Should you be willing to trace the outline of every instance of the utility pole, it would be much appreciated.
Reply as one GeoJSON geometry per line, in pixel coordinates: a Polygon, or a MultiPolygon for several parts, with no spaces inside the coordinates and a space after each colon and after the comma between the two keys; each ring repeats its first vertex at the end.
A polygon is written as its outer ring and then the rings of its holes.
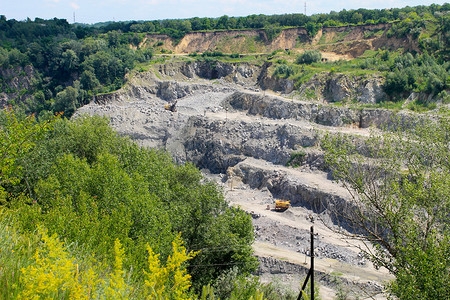
{"type": "Polygon", "coordinates": [[[306,17],[306,2],[305,0],[304,7],[304,13],[306,17]]]}
{"type": "Polygon", "coordinates": [[[314,231],[313,226],[311,226],[310,231],[310,260],[311,258],[310,264],[310,268],[299,295],[297,299],[298,300],[302,300],[303,296],[303,292],[305,289],[309,279],[310,281],[310,292],[311,294],[309,299],[314,300],[314,231]]]}
{"type": "Polygon", "coordinates": [[[311,242],[310,240],[311,248],[311,264],[310,268],[311,276],[310,275],[311,283],[310,288],[311,286],[311,300],[314,300],[314,231],[313,226],[311,226],[310,231],[311,231],[310,236],[311,234],[311,242]]]}
{"type": "Polygon", "coordinates": [[[73,23],[76,23],[75,14],[75,12],[73,12],[73,23]]]}

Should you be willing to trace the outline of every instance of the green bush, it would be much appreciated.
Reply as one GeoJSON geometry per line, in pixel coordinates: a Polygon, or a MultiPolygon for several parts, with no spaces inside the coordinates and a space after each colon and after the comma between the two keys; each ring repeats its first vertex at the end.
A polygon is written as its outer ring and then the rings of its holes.
{"type": "Polygon", "coordinates": [[[274,72],[274,75],[280,77],[287,78],[293,74],[294,74],[294,71],[292,67],[286,64],[282,64],[277,66],[274,72]]]}
{"type": "Polygon", "coordinates": [[[322,55],[319,51],[315,50],[307,50],[301,54],[297,57],[296,62],[298,64],[310,64],[312,63],[321,61],[322,55]]]}
{"type": "Polygon", "coordinates": [[[202,53],[202,56],[205,57],[221,57],[225,55],[223,53],[219,51],[215,51],[211,52],[210,51],[206,51],[202,53]]]}
{"type": "Polygon", "coordinates": [[[300,151],[299,151],[291,153],[291,156],[289,160],[286,165],[288,166],[297,167],[301,166],[305,161],[307,154],[302,150],[300,151]]]}

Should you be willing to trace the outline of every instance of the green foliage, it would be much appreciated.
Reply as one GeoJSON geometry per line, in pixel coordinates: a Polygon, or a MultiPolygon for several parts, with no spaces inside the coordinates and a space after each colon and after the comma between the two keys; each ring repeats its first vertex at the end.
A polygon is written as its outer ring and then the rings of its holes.
{"type": "Polygon", "coordinates": [[[145,272],[146,277],[145,282],[146,293],[150,299],[174,299],[185,300],[192,299],[188,292],[189,288],[191,285],[191,276],[187,273],[185,263],[197,255],[197,253],[190,251],[192,252],[187,253],[179,234],[172,243],[172,252],[168,258],[165,266],[161,265],[159,255],[154,253],[149,245],[147,248],[149,254],[148,258],[149,272],[145,272]]]}
{"type": "Polygon", "coordinates": [[[97,263],[82,255],[75,245],[69,247],[60,240],[56,234],[49,235],[47,230],[41,226],[29,233],[19,232],[14,226],[12,221],[15,217],[13,211],[6,211],[2,207],[0,223],[1,232],[0,255],[0,265],[2,269],[0,276],[0,299],[33,299],[38,297],[49,299],[96,299],[107,295],[117,300],[119,295],[125,298],[130,298],[132,290],[121,264],[125,254],[118,241],[116,243],[116,264],[110,274],[104,271],[105,266],[97,263]]]}
{"type": "Polygon", "coordinates": [[[433,110],[437,108],[437,106],[436,102],[423,101],[418,99],[415,100],[407,104],[407,108],[412,111],[417,112],[426,112],[430,110],[433,110]]]}
{"type": "Polygon", "coordinates": [[[260,300],[264,299],[263,293],[259,289],[259,280],[255,277],[246,278],[244,277],[239,277],[234,282],[234,286],[231,292],[229,299],[232,300],[247,299],[251,300],[253,299],[255,300],[260,299],[260,300]]]}
{"type": "Polygon", "coordinates": [[[53,104],[53,111],[58,112],[64,113],[69,116],[71,116],[80,105],[78,105],[78,90],[71,86],[70,86],[65,89],[57,94],[55,100],[53,104]]]}
{"type": "Polygon", "coordinates": [[[440,100],[441,100],[443,104],[447,104],[450,103],[450,94],[446,91],[442,91],[437,95],[440,100]]]}
{"type": "Polygon", "coordinates": [[[308,22],[307,24],[306,22],[305,28],[309,37],[312,38],[314,38],[322,27],[322,24],[314,22],[308,22]]]}
{"type": "MultiPolygon", "coordinates": [[[[2,193],[2,203],[8,202],[8,206],[14,213],[15,226],[23,232],[32,232],[39,223],[48,229],[50,235],[57,234],[65,242],[76,244],[98,261],[112,269],[117,262],[117,240],[121,240],[127,256],[123,261],[124,269],[142,270],[146,268],[147,244],[158,254],[162,263],[170,260],[171,243],[179,232],[186,248],[201,252],[188,263],[194,286],[200,290],[202,285],[210,283],[221,274],[234,266],[238,266],[240,274],[248,274],[256,269],[257,261],[252,255],[253,230],[250,216],[242,210],[228,206],[220,190],[213,183],[203,182],[200,172],[191,164],[176,166],[166,153],[141,148],[126,138],[119,137],[108,125],[106,119],[95,117],[80,117],[71,121],[60,119],[47,123],[32,123],[29,119],[18,120],[13,113],[8,111],[5,116],[1,133],[15,132],[14,138],[2,144],[1,153],[9,153],[7,149],[20,149],[10,161],[2,161],[2,185],[13,193],[2,193]]],[[[132,280],[143,283],[144,273],[136,271],[129,275],[132,280]]]]}
{"type": "Polygon", "coordinates": [[[292,152],[289,160],[286,164],[287,166],[298,167],[302,165],[305,161],[306,156],[306,152],[302,151],[298,151],[296,152],[292,152]]]}
{"type": "MultiPolygon", "coordinates": [[[[243,276],[238,274],[238,268],[233,268],[228,272],[219,277],[214,286],[215,288],[209,287],[204,291],[214,295],[213,299],[227,299],[231,300],[248,299],[250,300],[255,299],[272,299],[265,296],[263,289],[267,289],[265,290],[270,291],[272,290],[266,288],[267,286],[260,283],[257,277],[253,276],[243,276]]],[[[275,293],[276,299],[283,299],[281,294],[275,293]]],[[[274,296],[272,293],[271,296],[274,296]]]]}
{"type": "Polygon", "coordinates": [[[427,54],[421,54],[413,55],[409,53],[402,54],[397,52],[391,53],[387,51],[382,51],[370,55],[359,62],[359,66],[364,69],[376,70],[386,73],[385,81],[383,86],[384,90],[390,97],[390,101],[400,101],[406,99],[412,92],[425,94],[419,98],[424,99],[431,95],[430,101],[416,101],[413,107],[427,110],[435,106],[436,101],[442,99],[439,94],[449,88],[449,63],[441,61],[427,54]]]}
{"type": "Polygon", "coordinates": [[[402,263],[409,265],[409,270],[399,269],[396,275],[396,279],[389,287],[393,294],[400,299],[439,299],[450,292],[449,283],[450,285],[450,272],[449,270],[450,260],[448,256],[450,252],[450,242],[449,235],[439,236],[434,231],[428,238],[425,245],[419,245],[412,248],[410,244],[402,249],[401,257],[402,263]]]}
{"type": "Polygon", "coordinates": [[[449,77],[449,67],[448,63],[440,64],[434,59],[427,54],[419,55],[415,57],[408,53],[407,54],[401,55],[395,58],[391,67],[391,71],[387,74],[384,88],[387,93],[393,97],[403,95],[409,92],[422,92],[433,95],[436,95],[446,88],[449,88],[448,75],[449,77]]]}
{"type": "Polygon", "coordinates": [[[401,38],[408,36],[410,36],[414,39],[417,39],[419,36],[426,23],[424,19],[419,17],[417,13],[413,11],[400,15],[400,21],[393,24],[391,28],[387,33],[388,37],[395,36],[401,38]]]}
{"type": "Polygon", "coordinates": [[[144,268],[136,271],[145,274],[145,280],[142,284],[130,280],[129,273],[124,267],[124,263],[127,259],[126,250],[117,238],[114,243],[114,264],[109,267],[86,256],[77,245],[70,245],[64,244],[56,234],[50,235],[45,227],[38,225],[36,230],[28,234],[18,232],[11,221],[14,217],[14,212],[1,209],[0,214],[1,241],[0,246],[0,266],[3,270],[0,274],[0,299],[158,299],[192,299],[193,294],[189,291],[190,279],[185,263],[197,253],[187,252],[179,235],[173,240],[171,253],[166,263],[161,262],[158,255],[148,247],[149,254],[144,268]]]}
{"type": "Polygon", "coordinates": [[[348,213],[341,211],[334,212],[343,225],[351,229],[361,237],[375,243],[375,250],[363,249],[376,265],[385,267],[397,277],[390,287],[390,293],[402,299],[438,298],[449,293],[449,279],[448,272],[450,264],[448,257],[450,231],[447,218],[450,211],[449,185],[450,181],[449,163],[450,154],[448,150],[450,122],[448,118],[443,117],[435,120],[417,118],[406,124],[398,123],[390,127],[392,131],[381,134],[374,133],[367,139],[357,139],[340,135],[336,137],[329,136],[321,143],[326,151],[325,158],[335,179],[339,180],[346,187],[356,200],[348,213]]]}
{"type": "Polygon", "coordinates": [[[38,113],[45,110],[64,111],[65,115],[70,116],[76,108],[86,103],[86,95],[92,95],[120,88],[123,83],[126,72],[134,68],[136,62],[145,62],[151,59],[152,53],[150,49],[138,49],[142,37],[135,33],[123,33],[114,29],[104,34],[92,30],[87,27],[81,28],[70,25],[64,20],[53,19],[48,21],[40,19],[34,21],[20,22],[13,20],[7,21],[1,20],[3,41],[10,43],[9,50],[5,50],[0,46],[0,63],[6,68],[17,70],[27,68],[27,73],[19,76],[27,77],[32,76],[33,85],[25,95],[21,95],[18,105],[24,106],[26,111],[38,113]],[[44,99],[39,98],[40,104],[36,104],[31,101],[23,101],[39,91],[44,91],[44,99]],[[41,105],[48,102],[54,105],[41,105]],[[76,84],[81,80],[82,84],[76,84]]]}
{"type": "Polygon", "coordinates": [[[307,50],[305,51],[297,57],[296,62],[298,64],[310,64],[315,62],[319,62],[321,60],[322,56],[320,52],[316,50],[307,50]]]}
{"type": "Polygon", "coordinates": [[[275,278],[270,283],[264,284],[260,284],[259,290],[264,294],[264,298],[268,300],[294,300],[298,298],[298,291],[291,290],[289,287],[285,286],[283,282],[282,281],[275,278]]]}
{"type": "Polygon", "coordinates": [[[268,41],[272,41],[281,33],[282,29],[283,28],[278,25],[280,24],[271,24],[264,27],[265,31],[268,41]]]}
{"type": "Polygon", "coordinates": [[[288,65],[283,63],[284,64],[277,65],[277,66],[274,72],[274,76],[277,76],[283,78],[287,78],[294,74],[294,71],[292,66],[288,65]]]}
{"type": "MultiPolygon", "coordinates": [[[[153,47],[162,53],[170,53],[168,49],[160,48],[160,42],[150,46],[142,43],[146,33],[165,34],[178,43],[186,33],[193,31],[247,29],[264,29],[263,42],[274,40],[283,29],[291,27],[304,27],[310,38],[315,37],[322,26],[342,26],[354,24],[371,24],[388,23],[392,24],[389,35],[403,38],[407,37],[417,41],[421,51],[443,62],[448,60],[450,47],[448,5],[433,5],[428,6],[406,7],[401,9],[377,10],[360,9],[307,16],[302,14],[264,15],[253,15],[242,17],[198,18],[169,20],[110,22],[91,25],[79,24],[69,24],[66,20],[58,19],[45,20],[38,18],[24,21],[8,20],[3,15],[0,21],[0,65],[5,69],[13,70],[19,76],[32,77],[32,86],[26,89],[14,88],[7,78],[0,79],[0,89],[9,94],[17,93],[17,98],[11,103],[24,109],[27,113],[47,114],[47,112],[64,111],[65,116],[70,117],[75,109],[89,102],[93,95],[110,92],[118,89],[125,83],[125,74],[136,68],[144,70],[143,63],[147,63],[153,58],[153,47]],[[33,97],[41,91],[40,97],[33,97]]],[[[387,88],[392,99],[401,99],[404,93],[414,90],[422,91],[436,95],[443,90],[448,89],[448,79],[442,76],[442,68],[428,76],[422,77],[423,72],[396,71],[385,64],[379,64],[375,61],[362,63],[363,68],[390,72],[387,88]]],[[[245,39],[244,44],[240,45],[239,52],[260,53],[262,45],[261,39],[245,39]]],[[[210,52],[211,56],[224,57],[220,52],[210,52]]],[[[364,36],[368,38],[373,31],[364,36]]],[[[347,34],[345,31],[339,38],[347,34]]]]}
{"type": "Polygon", "coordinates": [[[38,233],[41,237],[43,245],[38,248],[33,256],[33,262],[25,268],[21,269],[20,281],[23,288],[16,299],[47,298],[62,299],[66,298],[75,299],[87,299],[92,291],[96,289],[95,285],[96,281],[93,277],[93,273],[89,271],[80,275],[78,266],[65,248],[62,242],[60,242],[56,235],[49,236],[43,227],[38,227],[38,233]]]}
{"type": "Polygon", "coordinates": [[[202,53],[202,57],[220,57],[225,55],[223,53],[219,51],[215,51],[211,52],[210,51],[206,51],[202,53]]]}
{"type": "Polygon", "coordinates": [[[27,266],[31,260],[34,250],[30,245],[35,245],[38,241],[35,235],[21,235],[12,225],[12,216],[6,212],[7,211],[0,206],[0,267],[2,271],[0,274],[0,299],[16,299],[20,291],[21,286],[18,284],[20,279],[21,269],[27,266]]]}
{"type": "Polygon", "coordinates": [[[0,197],[0,204],[7,200],[6,193],[21,192],[24,190],[14,188],[23,180],[23,175],[24,169],[21,163],[25,156],[29,154],[36,146],[36,142],[42,138],[48,130],[50,130],[53,123],[52,120],[38,124],[33,116],[26,117],[15,114],[13,110],[9,109],[0,111],[0,197]]]}

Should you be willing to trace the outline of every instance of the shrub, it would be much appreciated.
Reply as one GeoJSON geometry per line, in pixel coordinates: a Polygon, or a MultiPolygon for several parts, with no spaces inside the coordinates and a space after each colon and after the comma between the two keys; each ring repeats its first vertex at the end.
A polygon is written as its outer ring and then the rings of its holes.
{"type": "Polygon", "coordinates": [[[291,153],[291,156],[289,160],[286,165],[288,166],[297,167],[301,166],[304,162],[306,158],[307,154],[302,150],[300,151],[291,153]]]}
{"type": "Polygon", "coordinates": [[[292,67],[285,64],[282,64],[277,66],[274,72],[274,75],[277,76],[287,78],[293,74],[294,72],[292,67]]]}
{"type": "Polygon", "coordinates": [[[307,50],[297,57],[296,62],[299,64],[309,64],[320,61],[322,57],[322,56],[320,52],[316,50],[307,50]]]}

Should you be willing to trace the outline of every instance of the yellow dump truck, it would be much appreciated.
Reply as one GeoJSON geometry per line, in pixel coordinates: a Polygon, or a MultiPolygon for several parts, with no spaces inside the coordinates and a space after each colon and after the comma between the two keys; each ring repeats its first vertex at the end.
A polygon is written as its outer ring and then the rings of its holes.
{"type": "Polygon", "coordinates": [[[287,210],[290,206],[290,201],[288,200],[275,200],[275,210],[278,211],[283,211],[287,210]]]}

